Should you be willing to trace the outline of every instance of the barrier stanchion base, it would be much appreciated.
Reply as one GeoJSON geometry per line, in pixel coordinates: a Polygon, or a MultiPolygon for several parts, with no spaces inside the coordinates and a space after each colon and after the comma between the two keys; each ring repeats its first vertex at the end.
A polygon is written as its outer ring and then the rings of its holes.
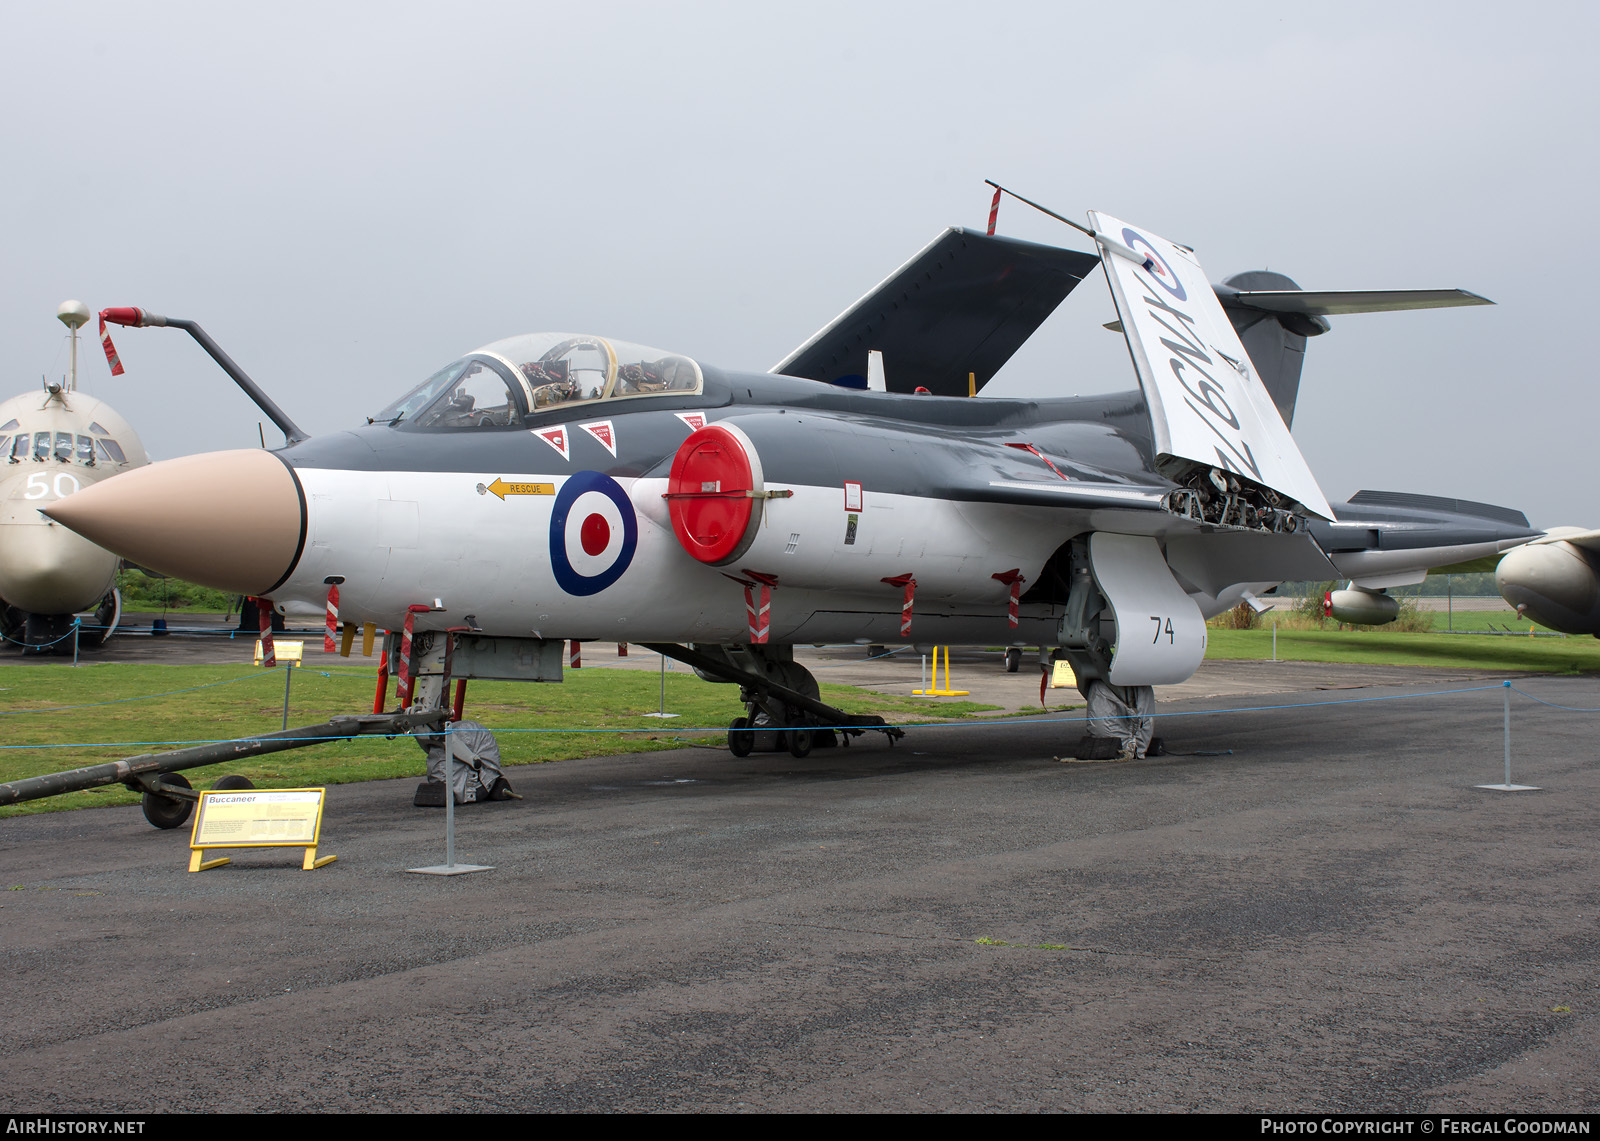
{"type": "Polygon", "coordinates": [[[662,712],[652,712],[644,714],[641,716],[662,719],[667,719],[680,717],[682,715],[662,712]]]}
{"type": "Polygon", "coordinates": [[[1517,784],[1489,784],[1475,785],[1474,787],[1481,789],[1499,791],[1536,791],[1541,790],[1541,786],[1529,786],[1517,784]]]}
{"type": "Polygon", "coordinates": [[[458,864],[449,865],[439,865],[406,869],[409,873],[446,876],[450,876],[490,870],[494,870],[493,866],[458,864]]]}

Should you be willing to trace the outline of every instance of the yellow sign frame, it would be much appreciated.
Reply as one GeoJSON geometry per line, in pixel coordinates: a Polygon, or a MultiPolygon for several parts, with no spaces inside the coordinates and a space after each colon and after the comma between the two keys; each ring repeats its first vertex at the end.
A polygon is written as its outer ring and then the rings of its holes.
{"type": "Polygon", "coordinates": [[[228,857],[206,859],[206,852],[221,849],[298,847],[304,849],[302,871],[320,868],[336,860],[336,856],[317,857],[325,798],[325,788],[208,790],[201,793],[191,833],[189,872],[199,872],[231,863],[228,857]],[[296,806],[314,804],[311,817],[291,817],[281,813],[251,814],[248,809],[270,805],[296,806]],[[290,834],[284,825],[290,821],[309,824],[290,834]],[[281,829],[285,834],[283,839],[266,838],[262,833],[281,829]],[[244,839],[230,840],[221,837],[237,833],[242,826],[244,839]],[[315,794],[314,799],[294,794],[315,794]]]}
{"type": "MultiPolygon", "coordinates": [[[[303,663],[304,640],[282,640],[274,639],[274,652],[278,665],[303,663]]],[[[258,638],[255,643],[253,664],[259,666],[263,664],[264,654],[262,641],[258,638]]]]}

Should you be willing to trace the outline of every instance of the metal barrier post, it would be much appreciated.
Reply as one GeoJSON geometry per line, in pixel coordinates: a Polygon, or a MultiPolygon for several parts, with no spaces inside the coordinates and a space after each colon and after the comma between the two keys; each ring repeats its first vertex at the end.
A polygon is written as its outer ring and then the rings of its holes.
{"type": "Polygon", "coordinates": [[[1504,758],[1504,782],[1500,784],[1487,784],[1474,786],[1483,789],[1501,791],[1537,791],[1539,786],[1532,786],[1513,784],[1511,778],[1511,751],[1510,738],[1511,730],[1510,709],[1511,681],[1507,680],[1502,683],[1503,693],[1503,736],[1504,758]]]}
{"type": "Polygon", "coordinates": [[[413,873],[444,876],[450,876],[482,871],[493,870],[493,866],[456,863],[454,849],[455,830],[454,819],[454,794],[453,771],[454,761],[451,737],[455,729],[455,723],[447,720],[442,724],[445,758],[444,762],[446,823],[446,860],[445,864],[406,869],[413,873]]]}

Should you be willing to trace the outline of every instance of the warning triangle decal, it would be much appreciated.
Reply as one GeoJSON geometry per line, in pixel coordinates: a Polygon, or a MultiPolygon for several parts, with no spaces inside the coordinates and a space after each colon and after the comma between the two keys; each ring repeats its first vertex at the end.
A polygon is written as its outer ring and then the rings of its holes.
{"type": "Polygon", "coordinates": [[[612,421],[607,420],[580,425],[580,428],[588,433],[605,446],[614,459],[617,455],[615,433],[612,421]]]}
{"type": "Polygon", "coordinates": [[[674,414],[693,430],[697,431],[705,426],[706,421],[703,413],[696,412],[690,413],[679,412],[674,414]]]}
{"type": "Polygon", "coordinates": [[[565,425],[546,429],[536,430],[532,433],[553,447],[565,461],[569,459],[569,443],[565,425]]]}

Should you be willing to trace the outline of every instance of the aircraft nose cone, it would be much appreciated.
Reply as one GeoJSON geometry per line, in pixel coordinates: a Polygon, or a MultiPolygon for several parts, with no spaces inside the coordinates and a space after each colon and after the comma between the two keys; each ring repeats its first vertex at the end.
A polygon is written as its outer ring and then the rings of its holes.
{"type": "Polygon", "coordinates": [[[306,526],[304,496],[288,464],[267,451],[243,450],[192,456],[151,464],[103,481],[52,504],[44,513],[99,545],[151,570],[232,593],[265,596],[288,576],[301,555],[306,526]]]}

